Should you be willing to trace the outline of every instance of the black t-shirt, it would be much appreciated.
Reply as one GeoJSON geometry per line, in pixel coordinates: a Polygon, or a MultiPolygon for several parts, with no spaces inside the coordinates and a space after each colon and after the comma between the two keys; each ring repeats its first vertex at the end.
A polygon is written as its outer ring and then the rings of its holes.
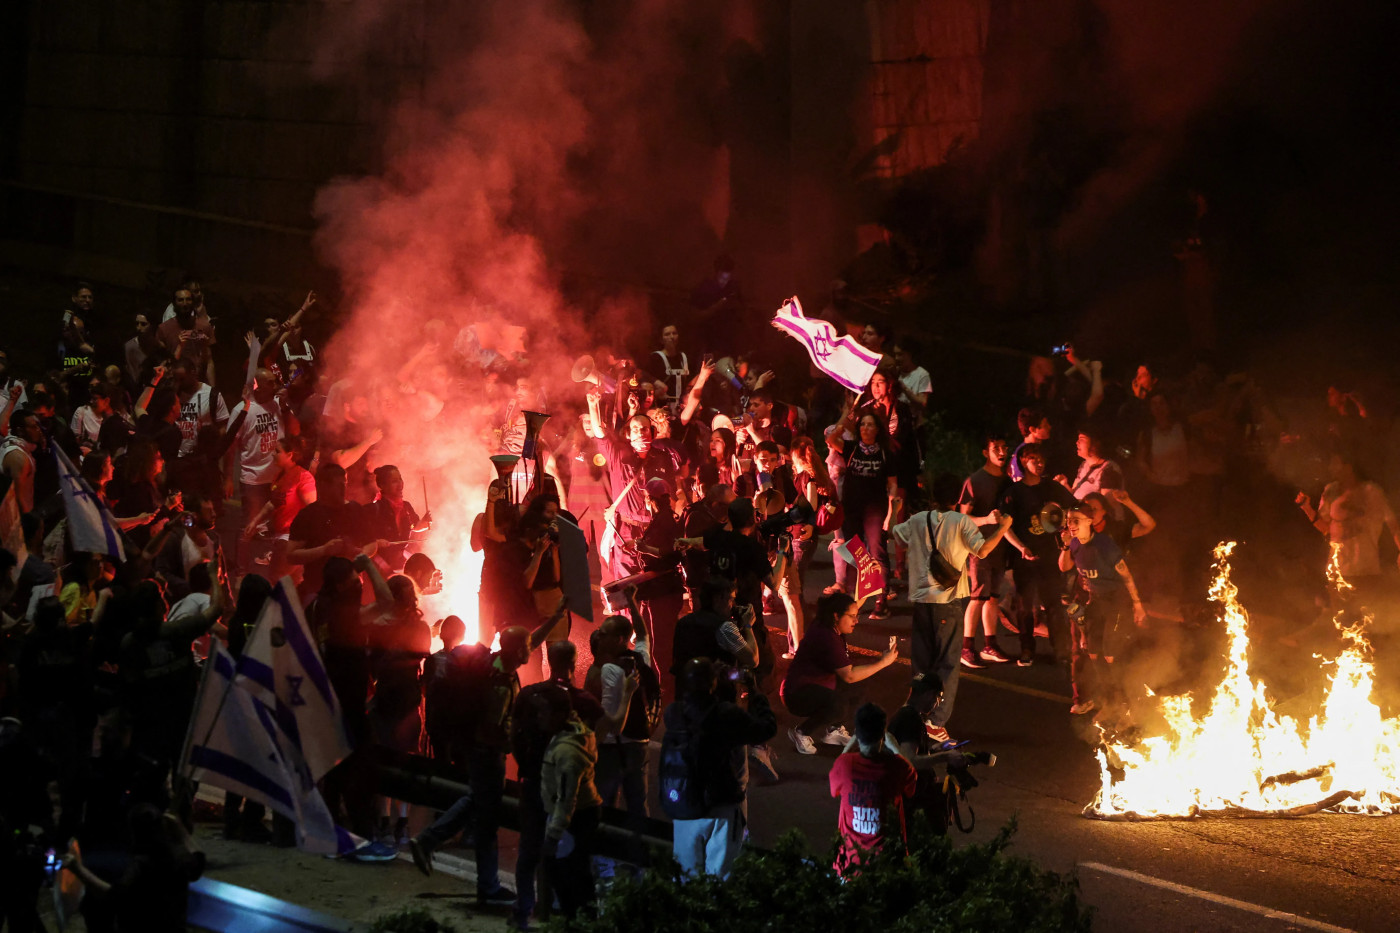
{"type": "MultiPolygon", "coordinates": [[[[761,605],[763,580],[772,573],[764,545],[754,537],[716,527],[705,532],[703,536],[704,546],[710,557],[709,572],[711,576],[727,578],[736,581],[736,604],[761,605]]],[[[756,610],[756,618],[761,620],[761,611],[756,610]]]]}
{"type": "Polygon", "coordinates": [[[1123,559],[1122,552],[1111,538],[1102,534],[1095,534],[1086,544],[1076,540],[1071,542],[1070,549],[1080,581],[1094,598],[1113,598],[1124,592],[1125,585],[1115,566],[1123,559]]]}
{"type": "Polygon", "coordinates": [[[888,477],[895,475],[893,460],[879,445],[868,448],[857,441],[847,441],[845,451],[846,469],[842,489],[842,496],[848,516],[853,516],[871,505],[883,505],[888,499],[888,477]]]}
{"type": "Polygon", "coordinates": [[[175,424],[167,422],[148,412],[139,418],[136,425],[136,435],[151,439],[160,451],[168,466],[172,466],[176,463],[183,438],[179,427],[175,424]]]}
{"type": "MultiPolygon", "coordinates": [[[[288,533],[289,539],[308,548],[319,547],[340,536],[356,545],[366,544],[371,538],[366,531],[360,507],[351,503],[336,505],[318,500],[302,509],[293,520],[288,533]]],[[[318,592],[321,587],[325,557],[304,564],[304,577],[301,591],[306,594],[318,592]]]]}
{"type": "MultiPolygon", "coordinates": [[[[722,522],[713,515],[703,500],[691,504],[686,511],[683,520],[683,536],[689,538],[703,537],[709,530],[720,526],[722,522]]],[[[709,576],[710,556],[706,552],[695,549],[689,549],[683,554],[682,561],[685,568],[687,586],[696,591],[709,576]]]]}
{"type": "Polygon", "coordinates": [[[959,507],[970,503],[972,507],[968,514],[975,518],[985,517],[1000,504],[1007,487],[1012,482],[1007,475],[993,476],[983,468],[973,473],[964,483],[958,502],[959,507]]]}
{"type": "Polygon", "coordinates": [[[638,588],[638,598],[645,599],[678,594],[684,590],[680,574],[674,571],[679,562],[675,549],[675,540],[682,536],[681,525],[668,510],[654,516],[641,539],[641,544],[661,552],[660,556],[644,554],[642,560],[645,570],[662,572],[661,576],[640,584],[638,588]]]}
{"type": "Polygon", "coordinates": [[[1048,533],[1041,527],[1039,513],[1047,503],[1054,502],[1067,509],[1074,504],[1073,496],[1059,483],[1043,479],[1033,486],[1023,482],[1015,482],[1008,486],[998,507],[1012,517],[1012,531],[1020,541],[1034,552],[1038,558],[1044,560],[1056,558],[1057,546],[1054,534],[1048,533]]]}
{"type": "MultiPolygon", "coordinates": [[[[507,541],[487,549],[482,571],[481,594],[485,610],[489,613],[494,629],[500,630],[513,625],[523,625],[531,627],[539,621],[537,609],[530,589],[524,585],[524,573],[528,566],[533,552],[523,540],[513,537],[507,541]]],[[[543,558],[540,573],[544,573],[543,558]]]]}

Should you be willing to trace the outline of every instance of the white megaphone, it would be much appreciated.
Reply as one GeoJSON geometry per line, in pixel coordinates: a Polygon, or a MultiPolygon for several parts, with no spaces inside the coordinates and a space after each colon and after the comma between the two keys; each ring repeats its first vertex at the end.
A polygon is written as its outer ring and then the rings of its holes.
{"type": "Polygon", "coordinates": [[[714,365],[717,372],[721,375],[736,389],[742,390],[743,384],[737,373],[735,361],[732,357],[724,357],[715,361],[714,365]]]}
{"type": "Polygon", "coordinates": [[[577,383],[591,383],[599,387],[606,393],[612,393],[616,391],[617,385],[616,380],[596,368],[594,358],[590,355],[585,355],[578,358],[572,366],[571,375],[572,380],[577,383]]]}

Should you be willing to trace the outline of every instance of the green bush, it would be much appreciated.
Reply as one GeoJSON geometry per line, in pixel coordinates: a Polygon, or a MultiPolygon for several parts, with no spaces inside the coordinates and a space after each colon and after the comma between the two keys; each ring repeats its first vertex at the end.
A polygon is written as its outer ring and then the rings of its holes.
{"type": "Polygon", "coordinates": [[[676,863],[647,871],[638,879],[619,878],[602,897],[598,918],[552,919],[544,928],[553,933],[708,933],[773,933],[838,929],[843,933],[937,933],[944,930],[991,933],[1089,933],[1092,913],[1079,899],[1077,879],[1041,870],[1029,860],[1005,853],[1015,829],[1014,820],[990,843],[954,848],[949,837],[934,834],[920,817],[912,827],[908,856],[893,847],[869,861],[861,873],[843,882],[831,868],[835,849],[825,858],[813,858],[799,832],[788,832],[771,852],[747,850],[740,855],[728,880],[708,876],[685,879],[676,863]]]}
{"type": "Polygon", "coordinates": [[[931,483],[933,478],[943,473],[950,473],[964,479],[982,465],[980,450],[981,439],[950,426],[943,411],[928,412],[925,423],[919,428],[919,442],[924,461],[925,483],[931,483]]]}
{"type": "Polygon", "coordinates": [[[436,919],[423,907],[414,906],[401,909],[378,917],[370,925],[368,933],[457,933],[457,928],[446,922],[436,919]]]}

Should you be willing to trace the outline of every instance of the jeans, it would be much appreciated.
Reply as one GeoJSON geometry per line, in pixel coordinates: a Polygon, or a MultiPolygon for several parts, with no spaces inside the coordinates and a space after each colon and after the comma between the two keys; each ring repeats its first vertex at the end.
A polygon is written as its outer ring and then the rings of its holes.
{"type": "Polygon", "coordinates": [[[1035,561],[1028,561],[1016,554],[1012,561],[1012,571],[1017,598],[1021,607],[1020,617],[1017,621],[1020,628],[1020,645],[1023,653],[1034,653],[1036,620],[1044,620],[1056,658],[1062,658],[1067,651],[1069,640],[1063,604],[1061,598],[1064,588],[1064,574],[1059,571],[1055,557],[1043,557],[1035,561]]]}
{"type": "Polygon", "coordinates": [[[629,742],[619,743],[609,740],[598,745],[598,756],[595,773],[595,783],[604,806],[616,807],[619,794],[622,798],[628,815],[627,827],[638,834],[628,845],[628,857],[634,864],[646,864],[646,848],[640,841],[640,835],[645,833],[648,813],[648,742],[629,742]]]}
{"type": "MultiPolygon", "coordinates": [[[[859,536],[867,551],[884,569],[886,579],[889,579],[889,564],[885,546],[885,535],[883,526],[888,504],[884,502],[871,502],[860,508],[847,508],[841,532],[843,540],[848,541],[855,536],[859,536]]],[[[834,560],[837,583],[848,592],[853,592],[855,584],[855,574],[854,567],[836,554],[834,560]]]]}
{"type": "Polygon", "coordinates": [[[913,673],[937,676],[942,688],[942,695],[929,716],[929,722],[939,726],[945,726],[952,714],[959,676],[963,618],[968,600],[965,596],[946,603],[914,603],[913,608],[911,643],[913,673]]]}
{"type": "Polygon", "coordinates": [[[552,857],[550,861],[550,875],[564,915],[571,918],[594,901],[595,889],[591,863],[600,821],[601,807],[589,807],[576,810],[567,831],[574,841],[568,855],[552,857]]]}
{"type": "Polygon", "coordinates": [[[470,831],[476,862],[478,895],[493,895],[500,889],[497,836],[505,779],[505,756],[503,751],[473,746],[463,750],[461,757],[468,769],[470,793],[460,798],[431,825],[418,836],[420,843],[429,850],[436,849],[460,832],[470,831]]]}
{"type": "Polygon", "coordinates": [[[714,807],[706,818],[673,821],[673,853],[683,870],[689,874],[704,873],[726,878],[746,836],[745,804],[740,803],[714,807]]]}
{"type": "Polygon", "coordinates": [[[859,684],[848,684],[837,678],[835,690],[815,683],[806,683],[784,690],[781,695],[784,705],[792,715],[807,717],[798,729],[818,741],[830,727],[853,722],[854,712],[864,701],[864,693],[859,684]]]}
{"type": "MultiPolygon", "coordinates": [[[[242,520],[245,525],[260,513],[265,505],[271,498],[272,484],[250,484],[240,482],[241,498],[242,520]]],[[[239,553],[235,555],[239,568],[246,569],[251,566],[253,543],[239,541],[239,553]]]]}
{"type": "MultiPolygon", "coordinates": [[[[537,903],[536,887],[547,820],[541,797],[541,783],[538,776],[532,779],[522,779],[520,784],[519,817],[520,826],[515,874],[517,889],[515,916],[521,927],[526,925],[537,903]]],[[[547,887],[543,886],[542,896],[547,899],[552,896],[547,887]]]]}

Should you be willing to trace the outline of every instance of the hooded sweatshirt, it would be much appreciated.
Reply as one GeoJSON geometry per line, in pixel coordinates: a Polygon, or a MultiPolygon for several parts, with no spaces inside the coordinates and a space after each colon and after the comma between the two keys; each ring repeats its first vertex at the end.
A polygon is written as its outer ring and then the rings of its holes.
{"type": "Polygon", "coordinates": [[[576,809],[601,806],[602,800],[595,786],[595,768],[597,760],[596,735],[575,716],[568,721],[563,729],[553,737],[545,753],[542,769],[542,799],[548,815],[547,838],[559,839],[568,828],[576,809]]]}

